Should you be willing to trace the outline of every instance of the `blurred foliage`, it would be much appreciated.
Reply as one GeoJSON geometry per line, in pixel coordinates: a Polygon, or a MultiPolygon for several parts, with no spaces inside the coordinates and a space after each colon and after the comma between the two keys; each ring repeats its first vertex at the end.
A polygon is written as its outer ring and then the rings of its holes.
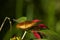
{"type": "MultiPolygon", "coordinates": [[[[60,32],[60,7],[59,3],[60,5],[60,0],[0,0],[0,26],[2,22],[6,16],[10,17],[12,19],[13,18],[17,19],[23,16],[27,17],[27,20],[39,19],[43,21],[44,22],[40,22],[46,24],[48,26],[49,30],[44,30],[43,32],[48,36],[47,39],[41,39],[44,40],[59,40],[60,38],[60,34],[59,36],[60,32]]],[[[0,36],[1,40],[4,39],[5,40],[9,40],[10,37],[14,34],[21,36],[22,36],[22,35],[24,31],[23,31],[19,29],[17,29],[15,28],[16,24],[17,23],[12,22],[14,23],[12,29],[12,31],[9,30],[9,26],[10,28],[8,21],[5,23],[5,25],[0,33],[0,36]],[[8,25],[7,26],[7,24],[8,24],[8,25]],[[20,35],[20,33],[21,33],[21,34],[20,35]]]]}
{"type": "Polygon", "coordinates": [[[27,17],[21,17],[17,19],[16,20],[17,24],[18,23],[27,21],[27,17]]]}

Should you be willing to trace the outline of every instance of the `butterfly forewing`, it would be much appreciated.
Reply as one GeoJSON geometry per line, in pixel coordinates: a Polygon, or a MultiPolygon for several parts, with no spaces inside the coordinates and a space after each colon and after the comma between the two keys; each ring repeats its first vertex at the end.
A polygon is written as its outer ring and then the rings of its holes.
{"type": "Polygon", "coordinates": [[[24,22],[17,24],[16,28],[17,26],[17,28],[26,29],[31,27],[36,23],[29,21],[25,21],[27,22],[24,22]]]}

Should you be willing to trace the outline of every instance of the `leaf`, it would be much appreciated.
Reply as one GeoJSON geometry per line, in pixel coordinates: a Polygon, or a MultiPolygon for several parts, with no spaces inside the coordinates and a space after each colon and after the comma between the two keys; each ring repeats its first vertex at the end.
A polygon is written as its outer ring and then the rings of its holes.
{"type": "Polygon", "coordinates": [[[48,40],[59,40],[60,38],[59,34],[53,31],[49,30],[43,30],[40,32],[43,32],[46,36],[48,40]]]}
{"type": "Polygon", "coordinates": [[[27,20],[27,17],[21,17],[16,20],[19,24],[20,23],[23,22],[27,20]]]}
{"type": "Polygon", "coordinates": [[[58,21],[56,25],[56,32],[60,33],[60,21],[58,21]]]}
{"type": "Polygon", "coordinates": [[[24,39],[25,40],[31,40],[35,38],[32,32],[28,31],[24,39]]]}
{"type": "Polygon", "coordinates": [[[49,40],[47,39],[40,39],[43,40],[49,40]]]}

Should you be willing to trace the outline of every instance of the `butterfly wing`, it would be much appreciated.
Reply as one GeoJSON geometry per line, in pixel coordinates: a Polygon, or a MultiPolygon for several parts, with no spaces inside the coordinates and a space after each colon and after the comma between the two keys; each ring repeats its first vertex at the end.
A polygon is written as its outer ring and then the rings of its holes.
{"type": "Polygon", "coordinates": [[[17,28],[26,29],[32,27],[35,23],[34,22],[26,21],[28,22],[24,22],[17,24],[16,28],[17,26],[17,28]]]}

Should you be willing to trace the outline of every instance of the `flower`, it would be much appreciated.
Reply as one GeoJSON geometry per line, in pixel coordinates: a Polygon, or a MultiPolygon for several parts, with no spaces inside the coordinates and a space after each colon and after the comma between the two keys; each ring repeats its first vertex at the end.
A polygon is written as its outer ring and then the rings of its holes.
{"type": "Polygon", "coordinates": [[[41,37],[36,31],[32,30],[32,32],[37,39],[40,39],[41,37]]]}
{"type": "Polygon", "coordinates": [[[44,28],[44,29],[48,27],[44,24],[39,24],[38,27],[40,28],[44,28]]]}

